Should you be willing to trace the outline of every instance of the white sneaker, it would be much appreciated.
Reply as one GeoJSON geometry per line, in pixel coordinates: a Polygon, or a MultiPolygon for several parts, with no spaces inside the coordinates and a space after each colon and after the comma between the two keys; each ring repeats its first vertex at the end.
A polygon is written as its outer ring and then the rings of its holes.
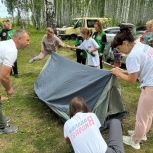
{"type": "MultiPolygon", "coordinates": [[[[132,136],[134,134],[134,130],[128,130],[129,137],[130,136],[132,136]]],[[[147,136],[145,134],[142,139],[143,141],[147,141],[147,136]]]]}
{"type": "Polygon", "coordinates": [[[140,149],[140,144],[138,142],[137,144],[133,142],[135,141],[132,140],[132,136],[123,136],[123,142],[124,144],[132,146],[134,149],[140,149]]]}
{"type": "Polygon", "coordinates": [[[6,127],[2,129],[0,127],[0,134],[6,134],[17,133],[18,129],[17,127],[10,125],[6,126],[6,127]]]}

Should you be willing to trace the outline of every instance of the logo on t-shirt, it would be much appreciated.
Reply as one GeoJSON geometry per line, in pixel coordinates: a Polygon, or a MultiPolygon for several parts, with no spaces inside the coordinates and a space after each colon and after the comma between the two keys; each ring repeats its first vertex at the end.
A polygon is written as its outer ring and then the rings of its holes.
{"type": "Polygon", "coordinates": [[[2,35],[4,38],[6,35],[6,33],[4,31],[2,35]]]}
{"type": "Polygon", "coordinates": [[[76,124],[69,130],[70,134],[70,139],[74,139],[75,138],[81,134],[86,130],[95,124],[93,119],[92,116],[88,116],[87,118],[76,124]]]}

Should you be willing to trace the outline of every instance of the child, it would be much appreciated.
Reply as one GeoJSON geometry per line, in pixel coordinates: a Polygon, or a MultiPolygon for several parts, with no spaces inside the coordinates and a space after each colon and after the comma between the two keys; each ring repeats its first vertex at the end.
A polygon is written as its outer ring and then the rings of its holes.
{"type": "MultiPolygon", "coordinates": [[[[86,51],[80,49],[76,49],[77,62],[85,65],[86,63],[86,59],[87,55],[86,51]]],[[[79,46],[83,41],[83,38],[82,37],[78,37],[77,35],[75,42],[75,46],[79,46]]]]}
{"type": "MultiPolygon", "coordinates": [[[[13,35],[15,32],[14,28],[13,30],[12,27],[12,23],[11,25],[10,20],[3,20],[3,28],[0,32],[0,40],[3,41],[12,39],[13,35]]],[[[17,59],[12,67],[12,69],[11,74],[13,74],[17,79],[18,77],[18,68],[17,59]]]]}
{"type": "Polygon", "coordinates": [[[147,44],[149,44],[149,41],[152,39],[153,35],[153,20],[150,20],[146,22],[146,27],[147,29],[144,33],[140,38],[140,42],[147,44]]]}
{"type": "Polygon", "coordinates": [[[116,48],[113,49],[114,59],[114,66],[117,67],[121,67],[121,63],[122,55],[116,48]]]}
{"type": "Polygon", "coordinates": [[[71,143],[73,147],[75,153],[114,153],[112,152],[120,153],[124,153],[124,150],[122,140],[122,132],[121,125],[120,121],[115,119],[110,121],[109,127],[110,129],[109,134],[110,138],[108,146],[107,145],[101,134],[99,129],[101,125],[97,117],[94,113],[89,113],[88,110],[87,106],[83,98],[81,97],[74,97],[71,101],[69,107],[69,112],[70,118],[64,125],[64,132],[65,142],[68,143],[72,142],[71,143]]]}
{"type": "Polygon", "coordinates": [[[99,46],[96,41],[92,38],[91,39],[90,32],[87,28],[82,28],[81,30],[81,34],[84,39],[84,40],[80,46],[76,47],[70,47],[70,46],[68,47],[72,49],[76,49],[78,48],[84,50],[86,50],[87,53],[88,63],[89,66],[99,68],[99,63],[100,65],[98,52],[99,46]]]}

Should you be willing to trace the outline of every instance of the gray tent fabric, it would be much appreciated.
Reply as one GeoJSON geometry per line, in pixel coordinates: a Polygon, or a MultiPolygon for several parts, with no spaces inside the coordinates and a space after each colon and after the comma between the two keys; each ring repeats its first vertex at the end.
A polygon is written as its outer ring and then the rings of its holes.
{"type": "Polygon", "coordinates": [[[66,120],[69,118],[68,113],[69,107],[69,103],[72,98],[76,96],[81,96],[86,99],[87,104],[91,111],[96,113],[103,127],[105,121],[110,115],[114,115],[120,113],[124,113],[124,109],[121,96],[119,90],[119,86],[116,77],[112,75],[111,71],[97,69],[86,65],[82,65],[78,63],[65,58],[53,52],[51,56],[48,60],[35,82],[34,87],[35,92],[39,99],[46,103],[47,105],[63,119],[66,120]]]}

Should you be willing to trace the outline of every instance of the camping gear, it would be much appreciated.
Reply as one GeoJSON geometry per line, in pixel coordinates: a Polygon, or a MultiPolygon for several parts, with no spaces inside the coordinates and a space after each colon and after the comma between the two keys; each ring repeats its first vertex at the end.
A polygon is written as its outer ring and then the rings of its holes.
{"type": "Polygon", "coordinates": [[[69,108],[69,104],[70,100],[76,96],[81,96],[85,99],[90,110],[95,113],[98,117],[103,127],[106,120],[110,118],[117,118],[123,116],[125,112],[123,105],[118,82],[116,77],[110,72],[112,71],[98,69],[84,65],[78,63],[65,58],[53,52],[51,56],[48,60],[35,82],[34,87],[35,92],[39,99],[45,103],[56,113],[65,121],[69,118],[68,112],[69,108]]]}

